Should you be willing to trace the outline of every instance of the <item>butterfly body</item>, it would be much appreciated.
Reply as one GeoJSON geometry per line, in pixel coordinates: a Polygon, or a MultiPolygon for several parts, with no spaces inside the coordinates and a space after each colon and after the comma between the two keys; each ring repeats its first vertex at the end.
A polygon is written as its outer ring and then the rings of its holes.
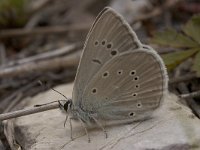
{"type": "Polygon", "coordinates": [[[105,121],[122,120],[134,121],[143,120],[149,117],[160,105],[167,91],[168,78],[164,63],[158,54],[150,47],[140,43],[135,33],[124,19],[111,8],[105,8],[97,17],[93,25],[88,34],[75,80],[72,99],[64,104],[64,109],[71,115],[73,119],[77,119],[82,122],[87,134],[86,124],[95,123],[101,127],[105,132],[105,130],[101,123],[101,120],[105,121]]]}

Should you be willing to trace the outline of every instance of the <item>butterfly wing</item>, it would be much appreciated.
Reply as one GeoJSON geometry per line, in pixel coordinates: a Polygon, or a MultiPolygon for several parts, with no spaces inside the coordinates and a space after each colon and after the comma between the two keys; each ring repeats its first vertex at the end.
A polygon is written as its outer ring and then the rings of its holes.
{"type": "Polygon", "coordinates": [[[167,89],[167,83],[168,79],[165,67],[161,59],[158,54],[151,49],[146,50],[142,48],[134,51],[129,51],[121,54],[115,57],[106,63],[91,80],[84,92],[82,101],[81,102],[81,106],[83,110],[96,114],[100,118],[104,119],[117,120],[122,120],[126,119],[137,120],[145,118],[149,116],[155,109],[159,107],[167,89]]]}
{"type": "Polygon", "coordinates": [[[87,86],[87,85],[100,68],[109,60],[123,52],[130,50],[134,50],[142,46],[137,37],[128,24],[124,21],[120,15],[116,13],[113,9],[109,8],[105,8],[97,17],[95,22],[93,24],[92,28],[91,28],[87,37],[80,63],[78,69],[75,81],[73,92],[73,101],[75,105],[79,105],[82,98],[83,92],[87,86]]]}

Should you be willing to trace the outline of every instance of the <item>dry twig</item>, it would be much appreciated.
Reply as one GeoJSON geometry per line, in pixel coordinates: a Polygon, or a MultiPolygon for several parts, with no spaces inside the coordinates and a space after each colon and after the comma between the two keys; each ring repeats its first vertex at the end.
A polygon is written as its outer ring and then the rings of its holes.
{"type": "Polygon", "coordinates": [[[181,98],[186,98],[184,99],[190,98],[199,97],[200,95],[200,91],[196,91],[194,92],[180,95],[181,98]]]}
{"type": "Polygon", "coordinates": [[[165,10],[171,8],[177,4],[177,3],[181,1],[182,0],[168,0],[163,4],[164,5],[159,7],[153,8],[152,12],[149,12],[146,14],[139,16],[136,18],[134,20],[131,24],[132,25],[140,21],[146,20],[157,16],[162,14],[165,10]]]}
{"type": "Polygon", "coordinates": [[[29,36],[47,34],[61,34],[71,31],[75,31],[88,30],[90,28],[91,24],[91,23],[87,24],[72,25],[66,26],[59,26],[38,27],[30,30],[24,29],[14,29],[4,30],[0,31],[0,39],[17,37],[29,36]]]}
{"type": "Polygon", "coordinates": [[[18,117],[32,114],[41,112],[53,109],[55,109],[59,108],[59,104],[57,103],[53,103],[55,104],[51,104],[38,107],[29,108],[25,109],[12,112],[1,114],[0,115],[0,121],[6,120],[9,119],[18,117]]]}
{"type": "Polygon", "coordinates": [[[78,49],[79,51],[82,47],[82,44],[80,43],[75,43],[77,44],[73,44],[65,46],[61,48],[60,48],[50,51],[36,55],[26,58],[14,61],[9,62],[4,68],[17,64],[18,65],[31,62],[36,61],[44,60],[45,59],[49,59],[55,57],[53,58],[60,56],[66,55],[77,51],[78,49]]]}
{"type": "MultiPolygon", "coordinates": [[[[194,99],[192,98],[194,97],[187,97],[186,101],[188,105],[196,115],[200,118],[200,110],[198,105],[194,99]]],[[[190,93],[188,89],[188,88],[184,82],[181,82],[180,84],[179,82],[177,86],[178,88],[181,92],[182,93],[186,94],[190,93]]],[[[177,67],[176,72],[176,76],[178,76],[182,73],[179,73],[182,71],[180,71],[185,64],[184,63],[178,66],[180,67],[177,67]]]]}
{"type": "MultiPolygon", "coordinates": [[[[198,105],[193,98],[194,97],[188,96],[184,96],[188,98],[186,98],[187,103],[194,113],[200,118],[200,110],[198,105]]],[[[179,83],[179,90],[180,90],[184,93],[188,93],[185,95],[189,94],[189,91],[187,87],[184,83],[179,83]]]]}
{"type": "Polygon", "coordinates": [[[0,69],[0,78],[4,77],[5,78],[17,76],[24,74],[45,71],[53,70],[61,68],[74,67],[76,67],[78,64],[80,56],[80,52],[73,54],[69,56],[59,57],[45,60],[37,61],[30,62],[15,66],[13,66],[5,68],[5,67],[0,69]]]}

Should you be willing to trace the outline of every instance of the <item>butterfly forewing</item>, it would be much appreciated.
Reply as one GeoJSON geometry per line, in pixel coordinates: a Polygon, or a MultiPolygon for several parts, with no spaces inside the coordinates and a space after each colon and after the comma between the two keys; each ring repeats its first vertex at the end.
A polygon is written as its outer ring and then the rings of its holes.
{"type": "Polygon", "coordinates": [[[159,107],[162,100],[167,89],[167,80],[165,67],[157,54],[153,50],[137,49],[139,50],[125,52],[111,59],[99,70],[91,80],[84,91],[83,98],[81,102],[81,106],[84,111],[89,112],[95,113],[99,118],[104,119],[108,119],[112,120],[119,119],[126,119],[137,120],[142,119],[150,115],[152,111],[159,107]]]}
{"type": "Polygon", "coordinates": [[[122,53],[130,50],[133,51],[141,47],[142,47],[142,45],[137,38],[135,34],[131,29],[127,23],[122,19],[122,17],[115,12],[110,8],[105,8],[100,14],[97,18],[92,27],[89,33],[84,47],[84,51],[79,65],[75,81],[73,93],[73,100],[75,105],[79,105],[81,101],[83,94],[83,92],[92,78],[94,77],[98,70],[104,66],[106,62],[115,57],[116,57],[122,53]]]}

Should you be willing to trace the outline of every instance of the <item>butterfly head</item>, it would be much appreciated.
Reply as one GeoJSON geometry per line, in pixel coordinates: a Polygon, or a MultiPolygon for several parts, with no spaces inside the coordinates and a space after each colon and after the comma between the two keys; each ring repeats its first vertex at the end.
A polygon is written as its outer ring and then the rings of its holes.
{"type": "Polygon", "coordinates": [[[62,100],[58,101],[59,103],[60,108],[65,111],[67,112],[72,109],[72,99],[67,99],[69,100],[62,100]]]}

